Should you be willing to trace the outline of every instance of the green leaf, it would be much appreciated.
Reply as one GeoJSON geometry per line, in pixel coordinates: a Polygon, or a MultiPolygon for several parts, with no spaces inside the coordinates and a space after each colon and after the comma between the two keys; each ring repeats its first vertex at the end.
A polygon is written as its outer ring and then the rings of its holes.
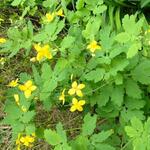
{"type": "Polygon", "coordinates": [[[59,122],[56,126],[56,130],[57,132],[61,137],[64,143],[68,142],[67,141],[67,138],[66,133],[63,129],[63,127],[62,123],[59,122]]]}
{"type": "Polygon", "coordinates": [[[128,33],[124,32],[120,33],[115,37],[115,40],[119,42],[120,43],[125,43],[129,41],[130,39],[130,35],[128,33]]]}
{"type": "Polygon", "coordinates": [[[141,98],[141,94],[142,92],[137,82],[131,79],[127,79],[129,80],[126,80],[125,88],[126,90],[126,94],[131,97],[136,98],[141,98]]]}
{"type": "Polygon", "coordinates": [[[131,58],[135,56],[138,52],[140,49],[141,51],[141,46],[142,46],[140,42],[139,41],[134,43],[133,43],[128,50],[127,54],[127,58],[131,58]]]}
{"type": "Polygon", "coordinates": [[[34,80],[36,85],[41,85],[41,78],[38,71],[37,72],[37,68],[33,65],[32,64],[32,68],[34,80]]]}
{"type": "Polygon", "coordinates": [[[68,35],[62,40],[61,45],[61,51],[65,51],[64,50],[71,47],[75,40],[75,37],[68,35]]]}
{"type": "Polygon", "coordinates": [[[138,133],[133,127],[127,126],[126,125],[125,130],[126,132],[129,137],[137,137],[138,135],[138,133]]]}
{"type": "Polygon", "coordinates": [[[105,70],[101,68],[97,68],[97,69],[90,72],[85,75],[85,79],[89,80],[87,81],[92,81],[92,79],[95,83],[101,81],[102,80],[105,73],[105,70]]]}
{"type": "Polygon", "coordinates": [[[115,150],[115,148],[107,144],[97,144],[96,146],[95,144],[96,150],[115,150]]]}
{"type": "Polygon", "coordinates": [[[132,35],[136,36],[141,32],[141,28],[143,24],[143,18],[139,19],[139,21],[138,22],[134,21],[136,20],[136,15],[130,15],[132,16],[126,15],[125,15],[122,21],[123,23],[123,27],[126,32],[132,35]]]}
{"type": "Polygon", "coordinates": [[[115,86],[115,88],[113,90],[111,97],[112,102],[120,107],[122,105],[124,96],[124,91],[123,86],[115,86]]]}
{"type": "Polygon", "coordinates": [[[78,0],[76,3],[76,9],[78,10],[84,7],[84,0],[78,0]]]}
{"type": "Polygon", "coordinates": [[[58,77],[62,71],[66,68],[68,64],[68,60],[66,59],[62,59],[64,58],[60,59],[59,59],[56,64],[54,69],[53,76],[54,77],[58,76],[56,77],[58,77]]]}
{"type": "Polygon", "coordinates": [[[42,93],[47,93],[48,91],[49,95],[51,91],[52,92],[57,86],[57,80],[54,78],[51,79],[44,82],[43,88],[41,92],[41,93],[44,92],[42,93]]]}
{"type": "Polygon", "coordinates": [[[28,123],[33,119],[35,115],[35,111],[27,111],[29,112],[25,112],[24,115],[20,118],[20,122],[21,121],[24,123],[28,123]]]}
{"type": "MultiPolygon", "coordinates": [[[[132,110],[136,109],[140,109],[143,108],[146,102],[144,101],[146,100],[136,99],[129,97],[127,97],[125,101],[125,104],[128,109],[134,109],[132,110]]],[[[135,92],[134,94],[136,94],[135,92]]]]}
{"type": "Polygon", "coordinates": [[[142,0],[140,1],[141,3],[141,8],[145,7],[146,6],[150,3],[150,0],[142,0]]]}
{"type": "Polygon", "coordinates": [[[107,6],[105,5],[98,5],[100,6],[96,6],[93,11],[94,14],[97,15],[101,14],[102,13],[107,10],[107,6]]]}
{"type": "Polygon", "coordinates": [[[136,81],[138,81],[143,84],[147,84],[146,85],[150,84],[150,61],[148,60],[143,60],[140,64],[139,62],[139,66],[138,64],[133,71],[131,73],[133,77],[136,81]]]}
{"type": "Polygon", "coordinates": [[[35,125],[33,124],[29,124],[27,125],[25,130],[27,135],[32,135],[30,134],[35,133],[35,125]]]}
{"type": "Polygon", "coordinates": [[[112,129],[111,130],[105,131],[101,131],[100,133],[92,135],[90,139],[95,146],[97,144],[95,143],[99,143],[103,142],[111,136],[114,132],[112,129]]]}
{"type": "Polygon", "coordinates": [[[53,73],[51,67],[48,63],[43,63],[42,68],[41,69],[42,73],[41,77],[43,81],[46,81],[51,79],[53,73]]]}
{"type": "Polygon", "coordinates": [[[119,71],[124,71],[124,69],[128,66],[129,62],[127,59],[117,58],[116,59],[112,61],[111,67],[109,73],[110,75],[115,76],[116,76],[119,71]]]}
{"type": "Polygon", "coordinates": [[[111,96],[113,89],[114,88],[110,85],[106,86],[104,86],[101,90],[98,97],[97,98],[97,102],[99,107],[105,106],[109,100],[109,99],[111,96]]]}
{"type": "Polygon", "coordinates": [[[56,2],[55,0],[46,0],[44,2],[43,0],[43,5],[45,8],[49,8],[47,7],[51,8],[56,2]]]}
{"type": "Polygon", "coordinates": [[[85,115],[84,120],[84,122],[82,126],[82,135],[87,136],[87,135],[91,135],[94,131],[94,130],[96,127],[97,115],[92,116],[88,113],[89,114],[85,115]]]}
{"type": "Polygon", "coordinates": [[[134,129],[138,132],[140,133],[143,132],[143,125],[140,119],[135,117],[134,116],[131,120],[131,124],[134,129]]]}
{"type": "Polygon", "coordinates": [[[83,136],[79,135],[75,140],[71,141],[71,146],[72,150],[88,150],[89,149],[90,141],[89,142],[88,137],[83,136]]]}
{"type": "Polygon", "coordinates": [[[17,6],[23,1],[21,0],[15,0],[10,4],[13,6],[17,6]]]}
{"type": "Polygon", "coordinates": [[[34,35],[33,39],[35,42],[39,42],[43,41],[47,39],[47,35],[45,31],[43,32],[44,31],[37,33],[39,34],[34,35]]]}
{"type": "Polygon", "coordinates": [[[93,40],[94,36],[96,35],[100,28],[101,24],[101,19],[98,18],[100,17],[94,17],[92,18],[88,21],[88,22],[86,26],[86,27],[85,31],[84,29],[82,33],[84,37],[84,38],[88,39],[93,40]]]}
{"type": "Polygon", "coordinates": [[[44,132],[44,137],[47,142],[51,145],[55,146],[61,143],[62,141],[62,140],[59,134],[56,133],[56,131],[52,131],[51,129],[46,129],[44,132]]]}

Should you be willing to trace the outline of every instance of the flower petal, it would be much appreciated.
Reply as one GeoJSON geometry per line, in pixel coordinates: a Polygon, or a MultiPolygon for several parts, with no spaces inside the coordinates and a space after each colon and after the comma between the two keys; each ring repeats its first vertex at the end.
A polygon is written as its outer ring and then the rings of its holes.
{"type": "Polygon", "coordinates": [[[82,106],[78,106],[77,109],[77,110],[81,112],[82,110],[83,112],[83,107],[82,106]]]}
{"type": "Polygon", "coordinates": [[[26,90],[25,92],[24,90],[25,97],[28,98],[31,96],[31,91],[30,90],[26,90]]]}
{"type": "Polygon", "coordinates": [[[41,52],[39,52],[36,57],[37,60],[40,61],[43,59],[43,53],[41,52]]]}
{"type": "Polygon", "coordinates": [[[25,83],[25,85],[27,88],[32,86],[32,82],[33,81],[29,80],[25,83]]]}
{"type": "Polygon", "coordinates": [[[81,90],[76,90],[76,94],[80,97],[83,97],[83,94],[81,90]]]}
{"type": "Polygon", "coordinates": [[[41,48],[40,44],[34,44],[34,48],[37,52],[41,51],[41,48]]]}
{"type": "Polygon", "coordinates": [[[82,89],[85,88],[85,84],[79,84],[78,87],[78,89],[82,89]]]}
{"type": "Polygon", "coordinates": [[[71,88],[68,92],[69,95],[74,95],[75,93],[75,89],[71,88]]]}
{"type": "Polygon", "coordinates": [[[37,87],[33,85],[33,86],[30,87],[31,92],[32,91],[36,90],[37,87]]]}
{"type": "Polygon", "coordinates": [[[19,85],[19,89],[22,91],[25,91],[27,88],[23,85],[19,85]]]}
{"type": "Polygon", "coordinates": [[[72,102],[75,106],[78,102],[79,101],[75,98],[74,99],[73,97],[72,102]]]}
{"type": "Polygon", "coordinates": [[[81,100],[77,103],[79,103],[79,105],[83,106],[85,104],[85,100],[81,100]]]}
{"type": "Polygon", "coordinates": [[[72,88],[77,88],[77,86],[78,86],[76,81],[75,80],[72,84],[72,88]]]}
{"type": "Polygon", "coordinates": [[[73,106],[71,106],[70,111],[73,112],[77,109],[76,108],[73,104],[73,106]]]}

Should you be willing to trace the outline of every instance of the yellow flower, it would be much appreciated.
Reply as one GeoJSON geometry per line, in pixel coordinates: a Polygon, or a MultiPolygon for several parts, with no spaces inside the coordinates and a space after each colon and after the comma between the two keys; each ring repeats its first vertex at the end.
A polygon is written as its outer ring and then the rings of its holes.
{"type": "Polygon", "coordinates": [[[71,112],[73,112],[77,110],[81,112],[82,110],[83,112],[83,107],[81,106],[85,105],[85,100],[79,100],[79,101],[75,98],[73,98],[72,101],[72,105],[70,109],[71,112]]]}
{"type": "Polygon", "coordinates": [[[101,45],[100,47],[97,43],[98,42],[94,40],[87,46],[87,50],[88,49],[93,53],[96,51],[94,50],[101,49],[101,45]]]}
{"type": "Polygon", "coordinates": [[[23,136],[25,137],[21,137],[20,140],[22,144],[28,147],[32,146],[31,145],[31,142],[32,144],[35,140],[34,137],[30,136],[23,136]]]}
{"type": "Polygon", "coordinates": [[[39,61],[43,59],[45,57],[49,59],[52,59],[52,54],[51,54],[49,45],[47,44],[42,47],[38,44],[35,44],[34,47],[38,54],[37,53],[36,59],[39,61]]]}
{"type": "Polygon", "coordinates": [[[55,16],[54,13],[46,13],[46,21],[48,22],[52,22],[55,16]]]}
{"type": "Polygon", "coordinates": [[[72,95],[76,94],[80,97],[84,96],[83,95],[83,94],[81,90],[82,89],[86,86],[83,84],[79,84],[79,86],[75,80],[72,84],[72,87],[68,92],[69,95],[72,95]]]}
{"type": "Polygon", "coordinates": [[[24,92],[26,98],[29,98],[31,96],[31,92],[35,90],[36,90],[37,87],[34,85],[33,84],[31,80],[29,80],[23,85],[19,85],[19,89],[24,92]]]}
{"type": "Polygon", "coordinates": [[[12,87],[16,87],[18,84],[18,77],[16,80],[12,80],[7,86],[12,87]]]}
{"type": "Polygon", "coordinates": [[[19,107],[20,104],[19,101],[19,95],[18,94],[14,94],[14,97],[15,101],[19,107]]]}
{"type": "Polygon", "coordinates": [[[22,106],[21,109],[23,112],[27,112],[27,108],[24,107],[26,106],[22,106]]]}
{"type": "Polygon", "coordinates": [[[60,9],[56,12],[57,17],[58,16],[64,17],[63,11],[62,8],[60,9]]]}
{"type": "Polygon", "coordinates": [[[62,102],[64,106],[65,100],[65,94],[64,94],[66,89],[64,89],[59,97],[59,100],[62,101],[62,102]]]}
{"type": "Polygon", "coordinates": [[[4,38],[0,38],[0,44],[2,44],[6,42],[6,39],[4,38]]]}

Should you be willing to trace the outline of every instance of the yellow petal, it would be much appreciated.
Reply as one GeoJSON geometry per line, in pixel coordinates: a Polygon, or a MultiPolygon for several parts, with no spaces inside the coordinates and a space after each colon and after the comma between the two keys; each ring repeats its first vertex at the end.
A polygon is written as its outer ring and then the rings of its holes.
{"type": "Polygon", "coordinates": [[[83,110],[82,106],[78,106],[77,109],[77,110],[81,112],[82,110],[83,112],[83,110]]]}
{"type": "Polygon", "coordinates": [[[79,84],[78,87],[78,89],[82,89],[85,88],[85,84],[79,84]]]}
{"type": "Polygon", "coordinates": [[[79,101],[75,98],[73,98],[72,101],[73,105],[76,105],[78,102],[79,101]]]}
{"type": "Polygon", "coordinates": [[[37,60],[40,61],[42,60],[44,56],[43,57],[43,53],[39,52],[36,57],[37,60]]]}
{"type": "Polygon", "coordinates": [[[33,85],[33,86],[30,87],[31,92],[32,91],[36,90],[37,87],[33,85]]]}
{"type": "Polygon", "coordinates": [[[25,141],[25,137],[21,137],[20,140],[23,144],[25,141]]]}
{"type": "Polygon", "coordinates": [[[32,86],[32,81],[30,80],[28,80],[25,84],[26,87],[28,88],[32,86]]]}
{"type": "Polygon", "coordinates": [[[71,88],[68,92],[69,95],[74,95],[75,93],[75,89],[71,88]]]}
{"type": "Polygon", "coordinates": [[[77,82],[75,80],[72,84],[72,88],[77,88],[77,82]]]}
{"type": "Polygon", "coordinates": [[[77,103],[80,103],[78,104],[82,106],[85,105],[85,100],[81,100],[77,103]]]}
{"type": "Polygon", "coordinates": [[[19,89],[22,91],[25,91],[27,88],[23,85],[19,85],[19,89]]]}
{"type": "Polygon", "coordinates": [[[64,17],[63,10],[61,9],[57,11],[56,14],[57,15],[63,17],[64,17]]]}
{"type": "Polygon", "coordinates": [[[76,92],[77,96],[82,97],[83,97],[83,94],[81,90],[76,90],[76,92]]]}
{"type": "Polygon", "coordinates": [[[18,77],[16,80],[12,80],[8,85],[10,87],[16,87],[18,84],[18,77]]]}
{"type": "Polygon", "coordinates": [[[53,21],[54,17],[54,13],[50,14],[52,13],[46,13],[47,22],[49,22],[53,21]]]}
{"type": "Polygon", "coordinates": [[[34,44],[34,48],[37,52],[41,51],[41,49],[40,44],[34,44]]]}
{"type": "Polygon", "coordinates": [[[73,112],[77,109],[76,108],[73,104],[73,106],[71,106],[70,111],[73,112]]]}
{"type": "Polygon", "coordinates": [[[52,59],[52,55],[48,50],[45,54],[45,57],[49,59],[52,59]]]}
{"type": "Polygon", "coordinates": [[[34,142],[34,138],[30,136],[26,136],[26,140],[31,143],[33,143],[34,142]]]}
{"type": "Polygon", "coordinates": [[[30,90],[26,90],[25,92],[24,90],[25,97],[28,98],[31,96],[31,91],[30,90]]]}

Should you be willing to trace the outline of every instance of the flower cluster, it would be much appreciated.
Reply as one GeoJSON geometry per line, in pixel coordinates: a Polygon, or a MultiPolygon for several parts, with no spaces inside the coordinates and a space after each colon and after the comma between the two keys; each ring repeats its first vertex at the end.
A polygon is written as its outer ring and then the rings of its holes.
{"type": "Polygon", "coordinates": [[[48,23],[53,21],[55,17],[55,16],[59,16],[64,17],[63,11],[64,10],[60,9],[56,12],[50,13],[46,13],[45,18],[46,16],[46,22],[48,22],[48,23]]]}
{"type": "MultiPolygon", "coordinates": [[[[12,80],[7,86],[12,87],[16,87],[17,85],[19,89],[24,92],[25,97],[28,99],[31,95],[31,93],[35,90],[36,90],[37,87],[34,85],[33,84],[31,80],[26,81],[23,85],[19,84],[18,83],[18,77],[16,80],[12,80]]],[[[20,103],[20,99],[18,94],[15,94],[13,95],[16,103],[21,109],[23,112],[27,112],[27,108],[26,107],[22,105],[21,107],[20,103]]]]}
{"type": "Polygon", "coordinates": [[[16,140],[17,150],[20,150],[21,149],[21,145],[23,145],[27,147],[32,147],[32,144],[35,140],[35,134],[34,133],[31,135],[21,136],[20,132],[18,135],[18,138],[16,140]]]}
{"type": "MultiPolygon", "coordinates": [[[[71,87],[68,92],[68,93],[70,96],[75,95],[80,96],[78,97],[83,97],[82,89],[86,87],[85,86],[84,84],[79,84],[75,81],[74,81],[71,86],[71,87]]],[[[83,107],[81,107],[85,104],[85,100],[78,100],[77,98],[73,97],[72,100],[72,105],[70,109],[71,112],[73,112],[77,110],[79,111],[83,111],[83,107]]],[[[64,105],[65,101],[65,90],[67,89],[64,89],[61,94],[59,98],[59,100],[61,100],[64,105]]]]}

